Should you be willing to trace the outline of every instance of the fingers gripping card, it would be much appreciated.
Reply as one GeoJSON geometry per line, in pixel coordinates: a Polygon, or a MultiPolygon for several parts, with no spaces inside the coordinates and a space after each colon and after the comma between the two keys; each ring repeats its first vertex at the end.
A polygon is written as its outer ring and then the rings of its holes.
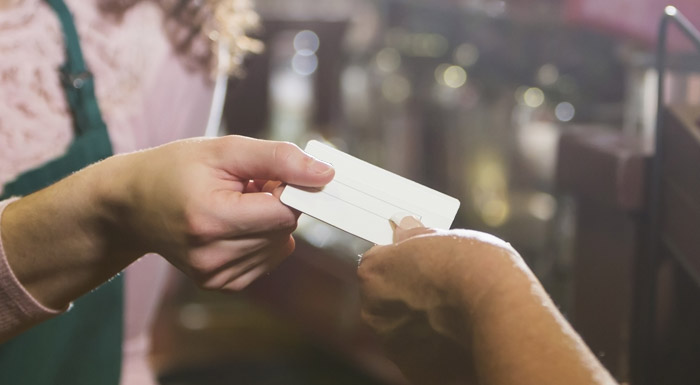
{"type": "Polygon", "coordinates": [[[383,245],[392,243],[393,233],[390,218],[397,214],[415,215],[425,226],[443,229],[449,229],[456,215],[460,202],[456,199],[368,163],[317,141],[312,140],[307,144],[305,151],[315,157],[332,165],[335,169],[335,178],[323,188],[308,188],[289,185],[285,187],[280,199],[285,204],[306,214],[373,243],[383,245]]]}

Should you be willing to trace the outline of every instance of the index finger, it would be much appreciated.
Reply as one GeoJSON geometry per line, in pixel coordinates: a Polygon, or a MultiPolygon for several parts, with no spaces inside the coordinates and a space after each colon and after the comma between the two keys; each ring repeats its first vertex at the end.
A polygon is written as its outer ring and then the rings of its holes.
{"type": "Polygon", "coordinates": [[[262,140],[238,136],[222,137],[224,144],[221,149],[222,168],[228,172],[240,178],[253,179],[275,180],[297,185],[311,187],[320,187],[330,182],[334,176],[334,169],[330,165],[311,156],[292,143],[262,140]]]}
{"type": "Polygon", "coordinates": [[[421,222],[412,215],[398,214],[392,216],[391,220],[394,225],[394,233],[393,240],[395,244],[415,236],[429,232],[430,230],[424,226],[421,222]]]}

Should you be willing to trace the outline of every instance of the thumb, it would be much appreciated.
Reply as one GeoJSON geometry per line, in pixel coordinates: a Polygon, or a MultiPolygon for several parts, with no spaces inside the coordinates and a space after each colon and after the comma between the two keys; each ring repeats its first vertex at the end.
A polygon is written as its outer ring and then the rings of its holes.
{"type": "Polygon", "coordinates": [[[394,242],[397,243],[424,232],[426,229],[420,221],[413,216],[405,213],[399,213],[392,216],[391,220],[394,225],[394,242]]]}
{"type": "Polygon", "coordinates": [[[310,187],[320,187],[328,183],[333,179],[335,171],[330,165],[311,156],[292,143],[261,140],[238,136],[227,137],[231,142],[226,151],[224,157],[226,164],[224,169],[240,178],[274,180],[296,185],[310,187]]]}

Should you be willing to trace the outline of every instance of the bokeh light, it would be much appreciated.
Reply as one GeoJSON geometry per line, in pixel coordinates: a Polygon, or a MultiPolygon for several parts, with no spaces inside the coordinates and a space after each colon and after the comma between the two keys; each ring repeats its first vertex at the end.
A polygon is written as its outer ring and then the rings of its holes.
{"type": "Polygon", "coordinates": [[[320,46],[320,40],[318,36],[315,32],[308,30],[302,30],[295,35],[293,43],[295,49],[298,54],[304,56],[310,56],[315,54],[320,46]]]}
{"type": "Polygon", "coordinates": [[[400,67],[401,63],[401,57],[398,51],[393,48],[388,47],[381,50],[376,56],[376,62],[377,66],[381,71],[386,72],[394,72],[400,67]]]}
{"type": "Polygon", "coordinates": [[[479,55],[479,50],[474,44],[465,43],[458,46],[455,50],[453,56],[455,62],[461,66],[465,67],[469,67],[473,65],[478,61],[479,55]]]}
{"type": "Polygon", "coordinates": [[[528,107],[535,108],[539,107],[543,104],[545,100],[545,96],[542,90],[536,87],[532,87],[527,89],[523,95],[523,101],[528,107]]]}
{"type": "Polygon", "coordinates": [[[555,108],[555,115],[557,119],[563,122],[569,122],[574,118],[575,114],[575,108],[571,103],[567,102],[560,102],[555,108]]]}
{"type": "Polygon", "coordinates": [[[394,74],[387,77],[382,83],[382,94],[384,98],[393,103],[402,103],[411,95],[411,84],[406,78],[400,75],[394,74]]]}
{"type": "Polygon", "coordinates": [[[462,67],[453,65],[446,68],[443,74],[443,80],[445,85],[451,88],[458,88],[462,86],[466,83],[467,79],[467,73],[462,67]]]}
{"type": "Polygon", "coordinates": [[[314,54],[306,56],[299,53],[296,53],[293,57],[291,62],[292,68],[296,73],[303,76],[307,76],[313,74],[316,70],[318,66],[318,57],[314,54]]]}
{"type": "Polygon", "coordinates": [[[551,86],[555,84],[559,78],[559,70],[555,65],[551,64],[545,64],[539,68],[537,75],[537,82],[543,86],[551,86]]]}

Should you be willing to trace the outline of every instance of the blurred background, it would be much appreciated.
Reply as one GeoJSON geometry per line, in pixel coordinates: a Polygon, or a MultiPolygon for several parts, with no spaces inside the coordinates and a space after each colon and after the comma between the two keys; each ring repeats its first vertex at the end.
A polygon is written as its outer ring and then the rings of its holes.
{"type": "MultiPolygon", "coordinates": [[[[635,271],[644,246],[646,165],[652,154],[657,95],[655,60],[656,33],[666,1],[642,0],[256,0],[263,23],[257,37],[265,43],[265,52],[248,58],[244,77],[229,80],[221,132],[294,142],[303,147],[309,139],[323,140],[346,152],[460,199],[461,207],[453,226],[491,232],[514,244],[564,312],[618,381],[637,383],[635,371],[646,364],[635,341],[635,271]]],[[[237,296],[200,291],[185,279],[176,281],[155,325],[152,358],[164,384],[402,384],[406,382],[381,352],[375,339],[360,323],[355,270],[359,255],[372,245],[304,216],[296,234],[298,249],[281,267],[237,296]]],[[[665,105],[700,106],[700,65],[683,36],[673,33],[665,105]]],[[[700,362],[700,337],[690,334],[664,334],[654,364],[669,370],[664,383],[700,383],[697,369],[681,362],[700,362]]],[[[663,307],[668,330],[686,330],[671,321],[679,309],[700,308],[698,287],[681,270],[668,287],[683,286],[688,299],[663,307]]],[[[675,6],[700,26],[700,4],[695,0],[676,0],[675,6]]],[[[697,330],[697,312],[681,319],[697,330]]]]}

